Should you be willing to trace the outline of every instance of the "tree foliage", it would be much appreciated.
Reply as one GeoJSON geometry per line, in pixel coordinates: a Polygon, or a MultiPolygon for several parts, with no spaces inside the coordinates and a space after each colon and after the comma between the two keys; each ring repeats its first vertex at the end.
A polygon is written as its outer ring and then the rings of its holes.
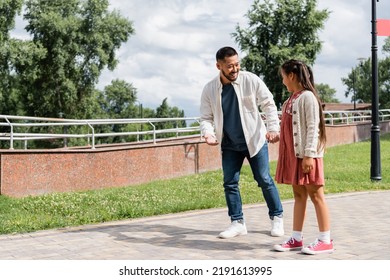
{"type": "MultiPolygon", "coordinates": [[[[372,62],[371,57],[358,63],[351,71],[348,76],[342,79],[343,84],[347,86],[345,94],[346,97],[351,97],[351,101],[355,101],[358,103],[371,103],[372,99],[372,62]]],[[[390,38],[386,38],[382,51],[385,56],[384,58],[378,60],[378,86],[379,108],[390,108],[390,38]]]]}
{"type": "Polygon", "coordinates": [[[9,112],[16,112],[20,111],[20,106],[18,106],[18,92],[15,88],[16,81],[12,75],[13,68],[10,62],[14,55],[13,51],[14,45],[14,41],[10,39],[10,31],[15,27],[15,18],[21,11],[23,0],[2,0],[0,3],[0,109],[3,115],[9,112]]]}
{"type": "MultiPolygon", "coordinates": [[[[155,117],[158,118],[178,118],[185,117],[184,112],[184,111],[175,106],[174,107],[170,107],[168,103],[167,98],[165,98],[162,102],[160,106],[156,108],[156,113],[155,117]]],[[[156,125],[156,129],[165,129],[182,127],[186,127],[186,125],[185,121],[169,121],[171,122],[157,123],[156,125]]],[[[175,136],[175,134],[172,133],[168,134],[160,135],[160,137],[164,137],[175,136]]]]}
{"type": "Polygon", "coordinates": [[[22,7],[23,1],[24,0],[2,0],[0,3],[0,43],[4,43],[9,36],[9,32],[14,28],[15,22],[15,16],[20,13],[22,7]]]}
{"type": "MultiPolygon", "coordinates": [[[[165,99],[157,111],[144,107],[137,99],[137,90],[133,84],[120,80],[114,80],[102,91],[95,88],[104,68],[114,70],[118,62],[115,53],[118,49],[135,31],[131,21],[121,16],[117,10],[109,11],[109,0],[1,0],[0,5],[0,104],[1,114],[82,119],[97,119],[175,117],[184,117],[184,112],[175,107],[170,107],[165,99]],[[20,14],[23,8],[23,19],[27,23],[25,29],[31,36],[27,39],[13,39],[9,33],[14,29],[16,16],[20,14]]],[[[125,125],[116,124],[96,127],[96,132],[116,132],[153,129],[149,124],[140,124],[125,125]]],[[[63,145],[62,139],[48,142],[38,141],[29,147],[54,147],[63,145]]],[[[62,133],[66,128],[69,132],[80,133],[88,133],[79,128],[69,127],[52,127],[50,133],[62,133]]],[[[104,143],[113,142],[132,141],[135,136],[102,139],[104,143]]],[[[79,146],[81,139],[67,139],[69,147],[76,141],[79,146]]],[[[35,127],[29,132],[40,132],[45,128],[35,127]]],[[[171,128],[173,124],[161,124],[163,128],[171,128]]],[[[1,132],[6,132],[7,128],[2,127],[1,132]]]]}
{"type": "Polygon", "coordinates": [[[133,85],[128,83],[125,81],[116,79],[111,82],[111,85],[106,86],[104,90],[103,95],[100,99],[101,101],[101,107],[103,111],[107,114],[107,118],[128,118],[130,117],[135,118],[140,117],[137,106],[135,104],[137,101],[137,89],[133,85]]]}
{"type": "Polygon", "coordinates": [[[27,0],[24,18],[28,23],[25,29],[32,35],[32,40],[19,45],[28,50],[32,54],[24,57],[24,62],[20,59],[15,62],[15,72],[19,74],[20,98],[25,105],[25,114],[32,116],[39,116],[58,117],[60,112],[69,117],[82,118],[86,116],[94,90],[100,75],[104,68],[114,69],[117,63],[115,52],[129,37],[134,31],[132,23],[119,15],[117,11],[108,11],[108,0],[27,0]]]}
{"type": "Polygon", "coordinates": [[[321,99],[323,103],[339,103],[339,101],[336,97],[335,99],[336,90],[328,85],[326,84],[322,84],[322,83],[320,84],[316,84],[316,88],[321,99]]]}
{"type": "Polygon", "coordinates": [[[281,81],[279,74],[279,67],[285,60],[293,58],[300,59],[312,66],[317,56],[321,49],[321,41],[319,40],[318,31],[324,27],[324,22],[328,18],[329,14],[328,10],[316,10],[317,0],[255,0],[247,14],[249,28],[236,27],[236,32],[232,34],[242,51],[246,54],[241,61],[243,68],[256,74],[261,76],[273,94],[277,105],[281,105],[287,94],[281,81]]]}

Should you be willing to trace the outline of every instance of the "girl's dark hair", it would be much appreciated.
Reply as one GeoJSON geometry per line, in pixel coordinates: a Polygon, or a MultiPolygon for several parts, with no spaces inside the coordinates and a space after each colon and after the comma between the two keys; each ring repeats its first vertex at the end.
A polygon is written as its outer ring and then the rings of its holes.
{"type": "Polygon", "coordinates": [[[230,56],[238,55],[237,51],[234,48],[230,47],[226,46],[228,47],[223,47],[218,50],[216,54],[216,60],[223,60],[227,57],[232,57],[230,56]]]}
{"type": "Polygon", "coordinates": [[[315,87],[313,73],[312,69],[303,62],[295,59],[292,59],[285,62],[281,67],[281,71],[288,75],[289,74],[294,73],[300,83],[304,89],[312,92],[316,98],[319,105],[319,114],[320,119],[319,128],[319,148],[324,148],[326,143],[325,122],[323,114],[322,106],[322,102],[320,97],[315,87]]]}

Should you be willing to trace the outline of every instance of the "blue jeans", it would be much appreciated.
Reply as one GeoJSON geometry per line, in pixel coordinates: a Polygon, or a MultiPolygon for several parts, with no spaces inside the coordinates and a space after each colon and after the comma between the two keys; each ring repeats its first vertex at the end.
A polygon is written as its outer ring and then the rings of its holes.
{"type": "Polygon", "coordinates": [[[268,215],[269,213],[270,218],[274,216],[281,216],[283,212],[282,204],[281,203],[278,190],[270,174],[269,167],[268,145],[266,142],[259,152],[254,157],[250,158],[248,151],[237,151],[225,149],[222,152],[223,184],[228,211],[231,221],[243,219],[242,202],[239,187],[240,172],[245,158],[247,158],[253,173],[254,178],[261,189],[265,200],[269,210],[268,215]]]}

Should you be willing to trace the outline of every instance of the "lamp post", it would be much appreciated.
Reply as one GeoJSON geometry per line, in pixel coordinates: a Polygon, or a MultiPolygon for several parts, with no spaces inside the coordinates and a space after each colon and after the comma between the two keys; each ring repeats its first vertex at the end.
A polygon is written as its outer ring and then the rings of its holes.
{"type": "Polygon", "coordinates": [[[352,82],[353,88],[353,110],[356,110],[356,71],[358,70],[354,69],[356,70],[353,70],[352,82]]]}
{"type": "Polygon", "coordinates": [[[379,0],[372,0],[372,48],[371,46],[372,54],[372,115],[371,138],[371,181],[381,181],[381,172],[380,149],[380,137],[379,114],[379,109],[378,86],[378,71],[377,52],[378,48],[377,44],[376,11],[376,2],[379,2],[379,0]]]}

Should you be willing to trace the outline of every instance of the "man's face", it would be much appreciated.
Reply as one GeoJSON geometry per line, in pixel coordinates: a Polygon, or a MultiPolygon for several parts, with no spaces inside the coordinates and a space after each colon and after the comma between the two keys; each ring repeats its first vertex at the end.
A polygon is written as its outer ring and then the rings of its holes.
{"type": "Polygon", "coordinates": [[[220,70],[221,74],[221,80],[223,84],[226,84],[234,81],[237,79],[240,68],[240,65],[239,60],[237,55],[233,55],[235,56],[227,57],[223,60],[221,60],[217,61],[217,68],[220,70]]]}

